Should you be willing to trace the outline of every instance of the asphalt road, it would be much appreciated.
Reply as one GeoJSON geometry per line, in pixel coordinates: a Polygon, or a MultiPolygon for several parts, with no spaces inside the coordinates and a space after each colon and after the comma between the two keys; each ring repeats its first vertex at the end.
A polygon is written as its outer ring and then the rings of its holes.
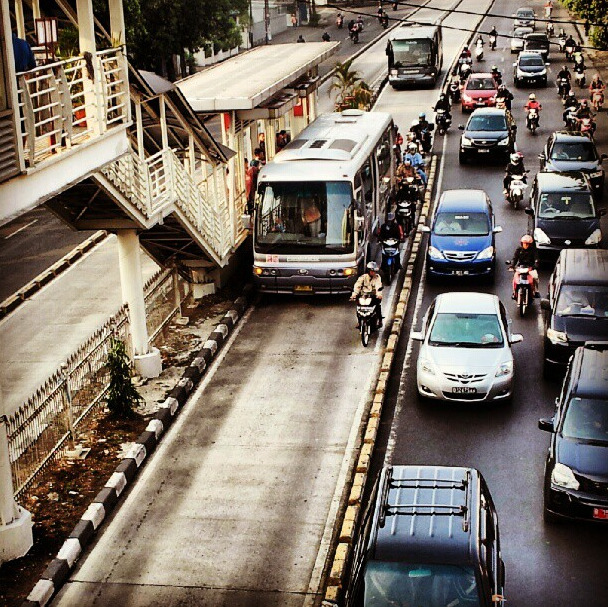
{"type": "MultiPolygon", "coordinates": [[[[526,231],[528,215],[505,204],[502,194],[503,164],[491,166],[480,163],[460,167],[457,159],[459,132],[452,128],[447,136],[441,189],[467,188],[484,189],[492,199],[497,221],[504,231],[497,236],[498,272],[495,287],[467,282],[457,282],[428,285],[422,276],[422,258],[418,262],[419,291],[410,310],[409,323],[412,329],[419,329],[422,316],[435,296],[441,292],[459,290],[493,292],[501,298],[513,320],[513,331],[524,335],[524,342],[513,346],[516,365],[515,391],[512,404],[464,405],[421,402],[417,396],[415,377],[418,346],[405,332],[400,351],[401,375],[392,379],[392,402],[395,407],[393,420],[385,420],[386,460],[396,464],[429,464],[474,466],[484,474],[497,505],[506,571],[506,596],[509,605],[536,606],[608,606],[608,562],[605,557],[608,529],[584,524],[545,525],[542,518],[542,493],[543,471],[550,436],[537,429],[538,418],[551,416],[561,383],[542,380],[542,319],[538,302],[522,320],[510,298],[512,277],[502,262],[510,258],[519,239],[526,231]]],[[[486,50],[486,61],[475,66],[475,71],[486,71],[494,63],[501,68],[511,91],[515,94],[514,113],[519,127],[518,146],[525,156],[526,167],[531,170],[529,183],[538,168],[537,157],[550,133],[562,127],[561,117],[562,107],[554,88],[554,78],[564,58],[554,52],[550,58],[549,85],[546,89],[517,89],[512,84],[512,60],[507,41],[499,38],[499,48],[493,53],[486,50]],[[533,137],[525,128],[523,105],[532,90],[536,93],[543,106],[540,131],[533,137]]],[[[608,148],[608,120],[604,112],[599,116],[596,142],[601,152],[608,148]]],[[[510,0],[494,3],[493,12],[509,15],[519,5],[510,0]]],[[[505,32],[505,20],[491,18],[484,22],[482,29],[487,30],[494,24],[500,32],[505,32]]],[[[381,102],[395,106],[400,93],[387,92],[381,102]]],[[[540,272],[541,292],[546,293],[549,267],[540,272]]],[[[454,125],[467,121],[455,107],[454,125]]],[[[533,5],[539,15],[542,4],[536,1],[533,5]]],[[[603,221],[603,232],[607,234],[608,224],[603,221]]],[[[444,142],[437,140],[436,151],[444,142]]]]}

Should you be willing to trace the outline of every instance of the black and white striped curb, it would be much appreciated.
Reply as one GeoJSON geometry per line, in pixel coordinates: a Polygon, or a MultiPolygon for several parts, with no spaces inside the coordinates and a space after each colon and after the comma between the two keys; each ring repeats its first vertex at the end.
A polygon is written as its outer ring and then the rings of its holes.
{"type": "Polygon", "coordinates": [[[48,566],[21,607],[44,607],[67,580],[76,562],[98,529],[118,502],[121,495],[129,484],[133,482],[143,464],[154,450],[187,400],[251,302],[254,292],[251,285],[247,285],[240,296],[220,321],[189,366],[185,370],[174,388],[170,391],[153,418],[139,437],[84,513],[53,560],[48,566]]]}

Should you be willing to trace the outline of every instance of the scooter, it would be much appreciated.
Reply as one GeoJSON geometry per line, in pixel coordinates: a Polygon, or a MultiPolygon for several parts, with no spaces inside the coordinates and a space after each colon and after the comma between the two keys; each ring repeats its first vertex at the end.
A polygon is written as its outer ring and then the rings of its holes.
{"type": "Polygon", "coordinates": [[[576,84],[581,88],[586,85],[586,81],[585,70],[584,66],[574,66],[574,75],[576,84]]]}
{"type": "Polygon", "coordinates": [[[557,80],[558,94],[564,100],[568,94],[571,88],[570,82],[567,77],[562,77],[557,80]]]}
{"type": "Polygon", "coordinates": [[[336,26],[339,28],[337,29],[342,29],[343,27],[343,23],[344,19],[342,15],[341,14],[337,16],[336,21],[336,26]]]}
{"type": "Polygon", "coordinates": [[[563,53],[564,51],[565,53],[565,45],[567,37],[563,29],[564,28],[560,28],[560,31],[558,35],[558,39],[559,51],[563,53]]]}
{"type": "Polygon", "coordinates": [[[577,115],[576,116],[578,107],[574,106],[570,106],[566,109],[565,116],[565,126],[567,130],[571,132],[579,130],[577,115]]]}
{"type": "Polygon", "coordinates": [[[571,45],[566,45],[565,47],[565,51],[566,59],[569,61],[573,60],[574,50],[575,52],[575,47],[571,45]]]}
{"type": "Polygon", "coordinates": [[[593,107],[596,112],[599,112],[603,106],[604,100],[604,87],[600,88],[591,90],[591,102],[593,107]]]}
{"type": "Polygon", "coordinates": [[[378,318],[375,299],[370,295],[360,295],[357,300],[356,312],[362,345],[367,348],[370,336],[373,332],[377,331],[381,322],[378,318]]]}
{"type": "Polygon", "coordinates": [[[449,85],[448,93],[452,104],[458,103],[460,100],[460,85],[457,80],[453,79],[449,85]]]}
{"type": "Polygon", "coordinates": [[[383,29],[387,29],[389,24],[389,19],[387,14],[385,12],[382,17],[380,21],[380,23],[383,29]]]}
{"type": "Polygon", "coordinates": [[[443,109],[438,109],[435,116],[435,123],[439,134],[442,135],[446,133],[452,122],[451,117],[448,117],[446,111],[443,109]]]}
{"type": "Polygon", "coordinates": [[[552,23],[553,22],[548,22],[546,26],[546,33],[548,38],[550,38],[554,36],[554,27],[552,23]]]}
{"type": "Polygon", "coordinates": [[[464,62],[460,64],[459,71],[459,75],[462,82],[463,82],[467,79],[470,74],[472,70],[470,59],[468,61],[464,59],[464,62]]]}
{"type": "Polygon", "coordinates": [[[396,2],[393,2],[392,5],[393,10],[396,11],[398,8],[398,4],[400,3],[396,2]]]}
{"type": "Polygon", "coordinates": [[[353,43],[353,44],[357,44],[359,41],[359,30],[357,24],[355,24],[349,31],[349,35],[353,43]]]}
{"type": "Polygon", "coordinates": [[[579,129],[582,134],[587,136],[591,139],[593,139],[595,128],[595,124],[592,118],[580,118],[579,129]]]}
{"type": "Polygon", "coordinates": [[[493,34],[490,34],[489,37],[489,44],[490,48],[492,51],[496,50],[497,37],[493,34]]]}
{"type": "Polygon", "coordinates": [[[536,131],[539,127],[539,113],[534,107],[528,110],[526,121],[526,125],[533,135],[535,135],[536,131]]]}
{"type": "Polygon", "coordinates": [[[382,249],[382,263],[381,267],[385,276],[387,284],[390,284],[397,271],[397,268],[399,264],[399,240],[396,238],[388,238],[381,243],[382,249]]]}
{"type": "Polygon", "coordinates": [[[525,191],[527,187],[524,175],[512,175],[507,194],[507,201],[513,205],[514,209],[518,209],[518,204],[523,200],[525,191]]]}
{"type": "Polygon", "coordinates": [[[396,196],[397,200],[396,217],[397,222],[401,227],[405,236],[409,234],[414,225],[416,208],[419,197],[419,191],[416,179],[412,177],[409,177],[404,180],[399,182],[396,196]]]}
{"type": "Polygon", "coordinates": [[[514,269],[513,288],[513,293],[520,316],[524,316],[527,309],[532,303],[534,298],[534,280],[531,273],[534,268],[527,266],[518,266],[514,269]]]}
{"type": "Polygon", "coordinates": [[[483,47],[484,43],[480,40],[476,43],[475,55],[477,61],[480,62],[483,60],[483,47]]]}

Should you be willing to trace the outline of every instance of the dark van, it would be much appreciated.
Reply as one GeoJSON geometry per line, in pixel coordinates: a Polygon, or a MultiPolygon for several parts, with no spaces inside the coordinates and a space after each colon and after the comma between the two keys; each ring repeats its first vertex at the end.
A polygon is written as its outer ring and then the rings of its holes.
{"type": "Polygon", "coordinates": [[[605,209],[597,210],[588,176],[581,172],[558,173],[540,171],[535,177],[530,198],[530,207],[526,209],[526,213],[531,216],[529,223],[529,232],[533,234],[540,259],[555,258],[563,248],[597,248],[601,243],[600,216],[605,213],[605,209]]]}
{"type": "Polygon", "coordinates": [[[544,312],[544,373],[547,377],[554,371],[564,371],[576,348],[591,340],[608,340],[608,250],[590,250],[573,249],[562,251],[548,283],[548,297],[541,300],[541,307],[544,312]]]}
{"type": "Polygon", "coordinates": [[[551,42],[545,33],[536,32],[530,33],[525,36],[523,51],[534,51],[540,53],[546,62],[549,55],[551,42]]]}
{"type": "Polygon", "coordinates": [[[448,605],[468,605],[482,607],[504,605],[504,566],[501,555],[497,515],[489,490],[480,472],[472,468],[431,466],[385,466],[379,476],[364,514],[360,533],[355,545],[349,581],[345,596],[345,605],[364,607],[412,604],[428,607],[444,607],[448,605]]]}

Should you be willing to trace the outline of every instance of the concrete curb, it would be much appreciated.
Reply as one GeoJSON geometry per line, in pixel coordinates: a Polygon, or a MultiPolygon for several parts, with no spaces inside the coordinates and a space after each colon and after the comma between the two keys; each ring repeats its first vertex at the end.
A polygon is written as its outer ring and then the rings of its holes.
{"type": "Polygon", "coordinates": [[[0,303],[0,320],[6,316],[53,279],[65,271],[76,261],[98,244],[105,240],[108,235],[106,231],[98,231],[44,271],[23,287],[0,303]]]}
{"type": "Polygon", "coordinates": [[[153,452],[204,374],[210,363],[214,359],[253,299],[254,291],[251,285],[247,285],[206,341],[190,365],[183,373],[145,429],[136,440],[126,457],[119,464],[102,489],[93,500],[62,546],[57,555],[48,566],[21,607],[44,607],[67,580],[76,562],[107,517],[117,505],[122,494],[127,486],[135,480],[144,463],[153,452]]]}

